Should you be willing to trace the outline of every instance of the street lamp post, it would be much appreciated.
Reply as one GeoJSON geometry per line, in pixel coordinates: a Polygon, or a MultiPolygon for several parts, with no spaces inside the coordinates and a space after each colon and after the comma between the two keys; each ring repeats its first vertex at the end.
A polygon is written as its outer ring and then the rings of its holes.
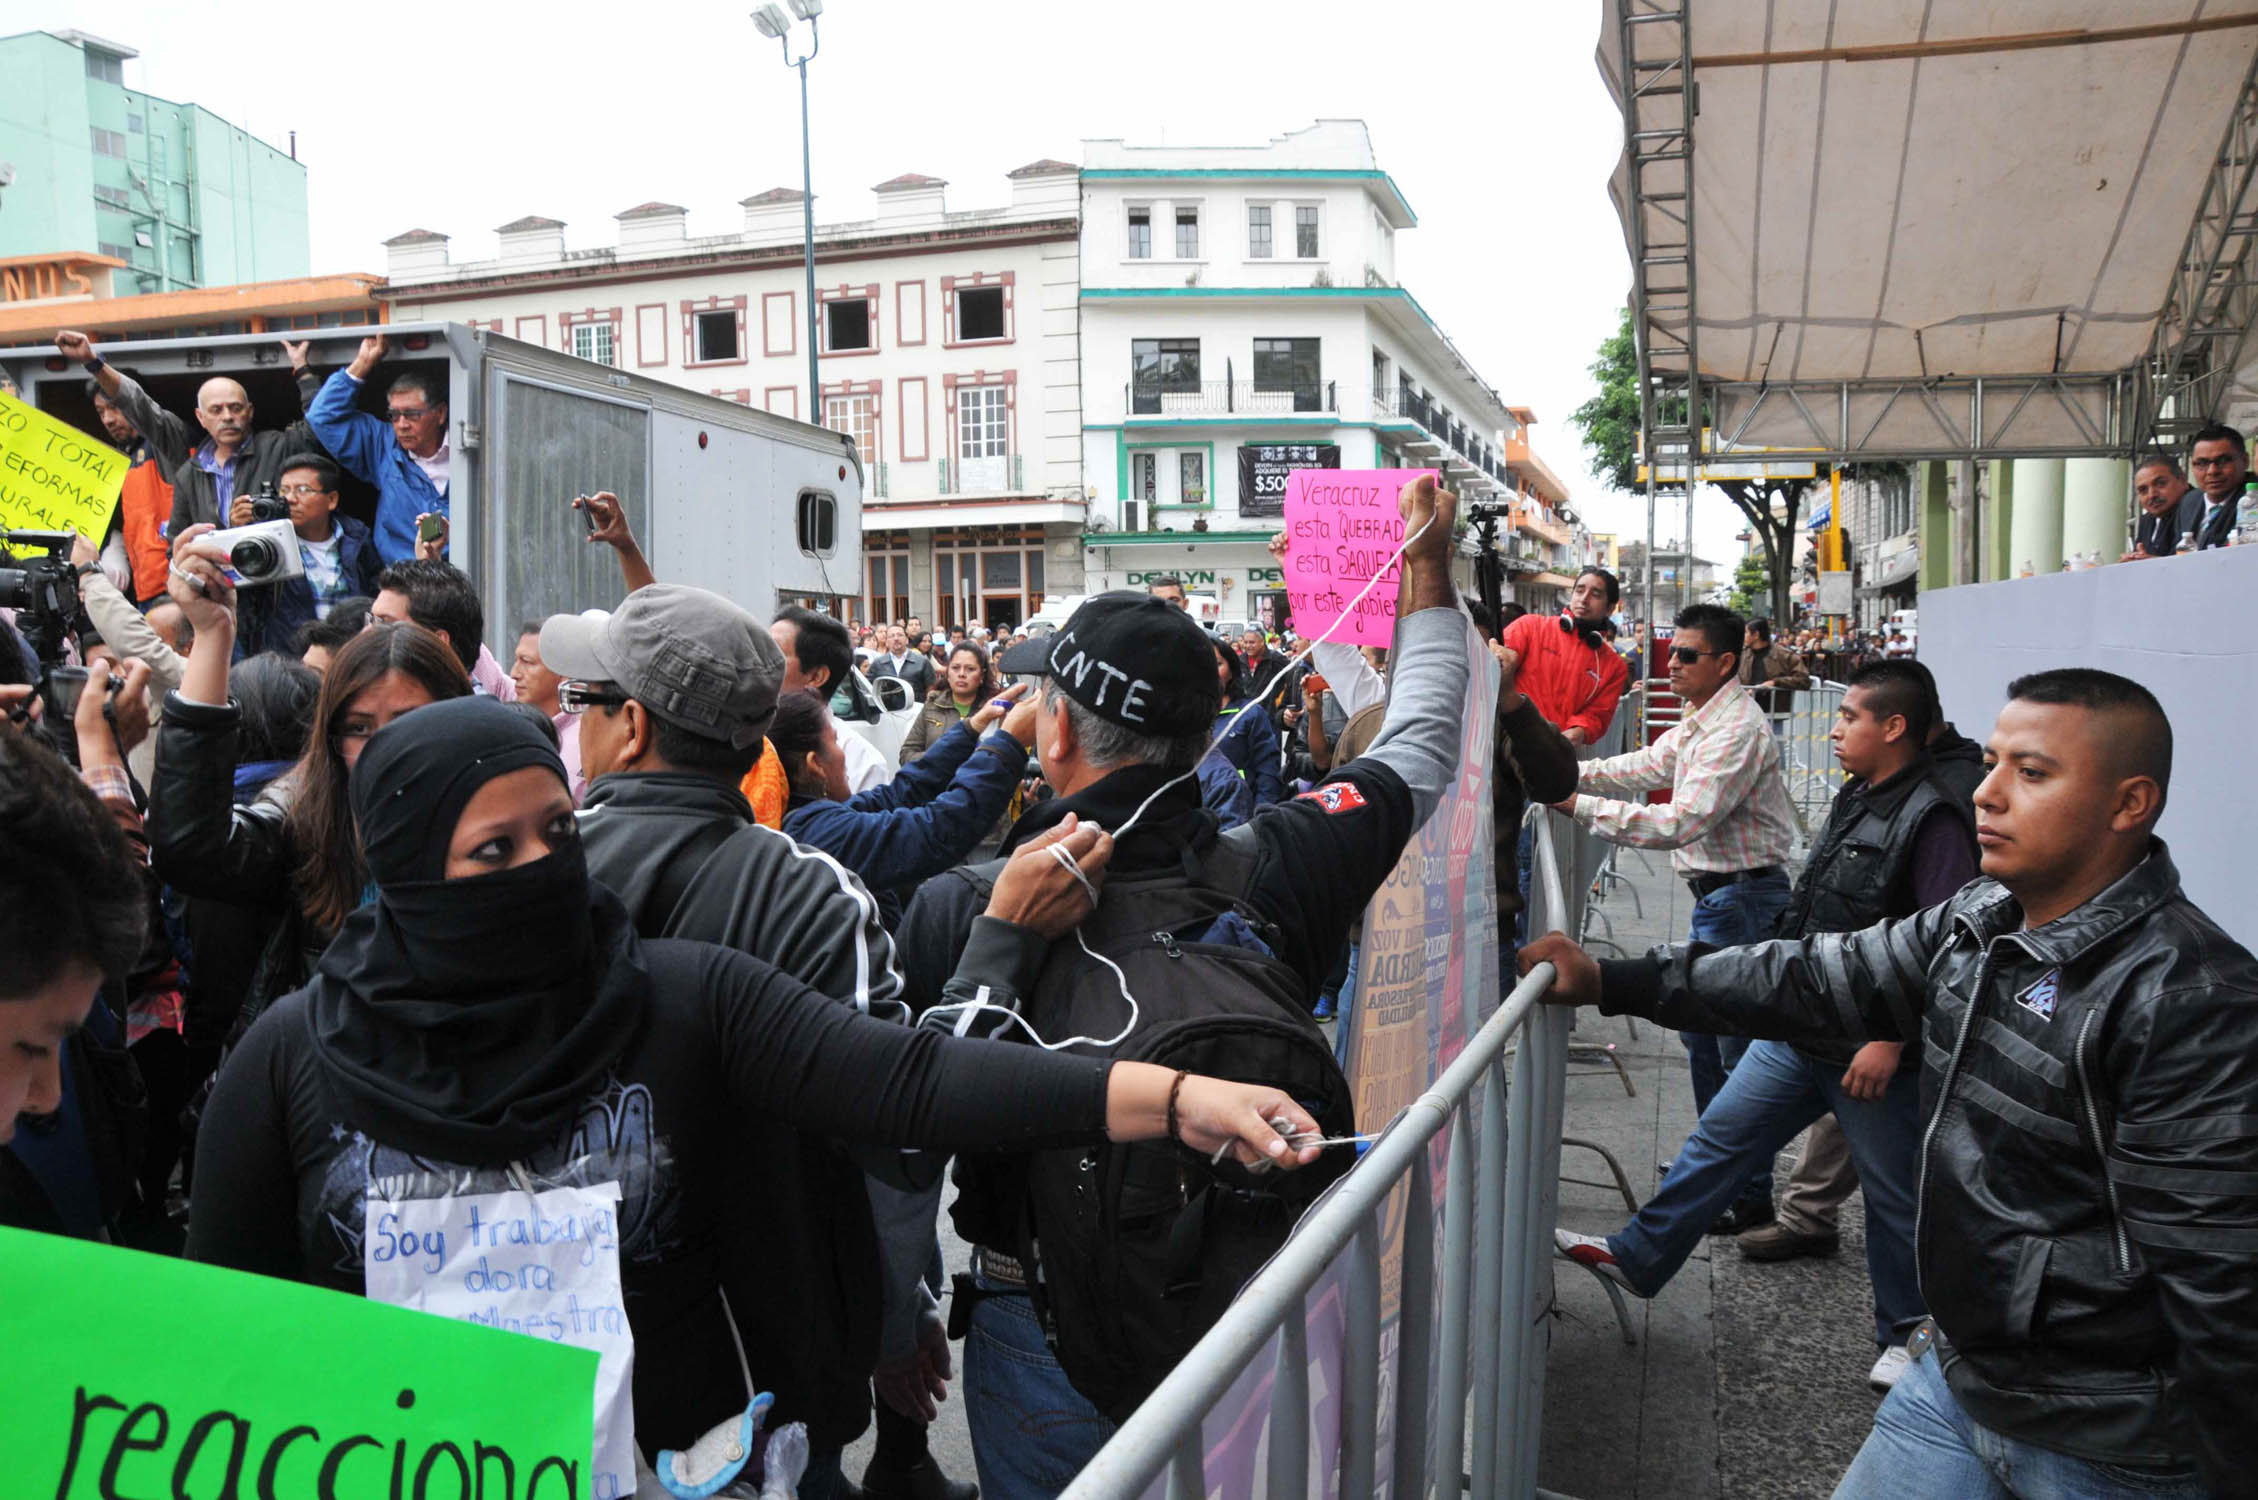
{"type": "Polygon", "coordinates": [[[788,34],[791,24],[782,7],[772,0],[751,14],[759,34],[779,41],[787,66],[798,71],[802,106],[803,163],[803,219],[809,396],[809,420],[820,423],[823,415],[818,360],[818,327],[813,252],[813,201],[807,65],[818,52],[820,43],[818,20],[824,0],[788,0],[792,18],[808,22],[811,40],[806,54],[794,59],[788,34]]]}

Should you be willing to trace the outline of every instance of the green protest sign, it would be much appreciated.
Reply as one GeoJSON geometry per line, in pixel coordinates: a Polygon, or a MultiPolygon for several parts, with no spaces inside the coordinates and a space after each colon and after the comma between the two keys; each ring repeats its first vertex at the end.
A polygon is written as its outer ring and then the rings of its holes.
{"type": "Polygon", "coordinates": [[[58,1237],[0,1229],[0,1362],[9,1387],[0,1407],[0,1447],[10,1495],[56,1500],[600,1500],[588,1489],[597,1355],[587,1350],[370,1302],[361,1297],[58,1237]]]}

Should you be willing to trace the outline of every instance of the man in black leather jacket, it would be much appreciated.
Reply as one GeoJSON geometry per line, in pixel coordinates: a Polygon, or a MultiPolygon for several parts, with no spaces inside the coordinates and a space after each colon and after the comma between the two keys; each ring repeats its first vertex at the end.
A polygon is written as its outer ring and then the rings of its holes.
{"type": "Polygon", "coordinates": [[[2148,690],[2113,674],[2073,668],[2018,679],[1990,740],[1995,767],[1975,796],[1984,875],[1947,903],[1867,930],[1715,951],[1685,945],[1600,965],[1558,936],[1525,948],[1521,965],[1558,964],[1553,1000],[1651,1016],[1666,1025],[1794,1039],[1919,1040],[1925,1125],[1914,1246],[1934,1330],[1888,1398],[1836,1496],[2001,1494],[2000,1473],[2030,1477],[2015,1493],[2247,1495],[2258,1472],[2258,1273],[2258,963],[2184,896],[2164,845],[2152,835],[2170,779],[2171,729],[2148,690]]]}

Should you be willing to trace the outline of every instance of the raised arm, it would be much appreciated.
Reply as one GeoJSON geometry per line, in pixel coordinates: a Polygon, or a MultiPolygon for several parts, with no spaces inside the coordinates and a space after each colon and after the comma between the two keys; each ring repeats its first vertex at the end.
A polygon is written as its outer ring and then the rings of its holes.
{"type": "Polygon", "coordinates": [[[1457,498],[1424,476],[1406,485],[1399,502],[1407,537],[1416,536],[1403,555],[1395,638],[1391,652],[1388,708],[1380,731],[1362,758],[1382,763],[1398,774],[1413,796],[1414,829],[1434,810],[1456,770],[1459,717],[1469,673],[1466,623],[1447,570],[1457,498]]]}

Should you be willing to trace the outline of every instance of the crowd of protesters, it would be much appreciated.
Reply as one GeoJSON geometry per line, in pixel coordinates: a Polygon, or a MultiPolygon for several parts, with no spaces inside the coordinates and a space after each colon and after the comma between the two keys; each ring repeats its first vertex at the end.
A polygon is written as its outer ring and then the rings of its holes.
{"type": "Polygon", "coordinates": [[[1982,1493],[2005,1453],[2053,1465],[2062,1495],[2234,1493],[2258,1464],[2248,1393],[2257,1379],[2258,968],[2184,897],[2154,827],[2170,782],[2171,730],[2153,696],[2121,678],[2073,668],[2018,680],[1987,754],[1951,729],[1926,669],[1883,648],[1855,666],[1831,738],[1848,781],[1806,846],[1785,788],[1777,720],[1811,678],[1795,632],[1695,604],[1651,647],[1606,569],[1580,572],[1558,614],[1462,607],[1449,576],[1454,496],[1409,484],[1393,645],[1385,651],[1202,629],[1176,583],[1091,597],[1055,630],[846,621],[798,607],[773,615],[656,576],[610,494],[573,501],[622,570],[615,608],[491,626],[473,580],[447,560],[447,392],[416,375],[389,382],[386,421],[358,407],[387,350],[379,336],[324,380],[291,344],[305,416],[264,427],[240,385],[207,381],[189,424],[67,332],[57,349],[86,365],[103,433],[135,458],[111,536],[76,540],[81,607],[56,650],[11,627],[0,656],[0,1221],[361,1293],[361,1209],[378,1182],[456,1193],[622,1185],[619,1262],[633,1334],[637,1494],[758,1494],[761,1453],[703,1438],[736,1432],[749,1382],[807,1434],[800,1496],[971,1497],[926,1443],[960,1341],[980,1492],[998,1500],[1055,1494],[1086,1463],[1354,1158],[1315,1144],[1364,1130],[1344,1067],[1363,910],[1453,779],[1470,671],[1497,673],[1492,816],[1501,962],[1558,965],[1555,1000],[1647,1015],[1680,1029],[1700,1118],[1651,1200],[1615,1235],[1559,1234],[1560,1253],[1638,1297],[1656,1296],[1706,1232],[1758,1263],[1833,1252],[1839,1204],[1865,1194],[1880,1415],[1840,1494],[1982,1493]],[[1687,943],[1599,965],[1562,937],[1520,933],[1539,806],[1616,843],[1665,851],[1693,900],[1687,943]],[[234,586],[209,535],[272,492],[306,564],[282,585],[234,586]],[[1660,649],[1682,721],[1601,754],[1660,649]],[[891,707],[910,719],[895,757],[859,730],[891,707]],[[941,1262],[943,1174],[970,1264],[941,1262]],[[1777,1194],[1773,1156],[1808,1129],[1801,1167],[1777,1194]],[[340,509],[347,474],[376,491],[368,521],[340,509]],[[841,1458],[875,1418],[875,1452],[857,1481],[841,1458]]]}

